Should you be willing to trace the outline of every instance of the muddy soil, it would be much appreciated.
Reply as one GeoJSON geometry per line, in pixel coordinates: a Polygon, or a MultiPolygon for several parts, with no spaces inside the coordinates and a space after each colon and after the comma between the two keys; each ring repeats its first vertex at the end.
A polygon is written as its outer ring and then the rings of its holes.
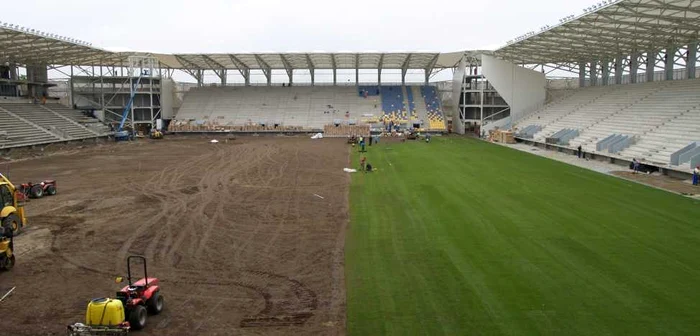
{"type": "Polygon", "coordinates": [[[641,173],[637,174],[627,171],[616,171],[611,174],[646,184],[670,191],[689,196],[696,196],[700,194],[700,187],[691,185],[690,181],[662,175],[654,174],[645,174],[641,173]]]}
{"type": "MultiPolygon", "coordinates": [[[[345,294],[343,272],[343,245],[348,216],[348,177],[342,170],[348,163],[348,147],[343,139],[310,140],[305,137],[244,138],[212,144],[204,137],[170,137],[160,141],[143,140],[131,143],[103,144],[9,164],[11,179],[16,182],[36,181],[54,177],[58,182],[58,195],[31,201],[26,207],[30,224],[15,241],[17,264],[11,271],[0,273],[0,291],[16,286],[14,293],[0,304],[2,319],[1,335],[63,335],[67,323],[83,322],[86,304],[90,298],[113,296],[118,287],[113,277],[126,274],[125,258],[133,253],[148,258],[148,275],[160,279],[166,307],[162,314],[149,317],[146,328],[137,335],[343,335],[345,328],[345,294]]],[[[8,163],[2,162],[0,171],[6,171],[8,163]]]]}

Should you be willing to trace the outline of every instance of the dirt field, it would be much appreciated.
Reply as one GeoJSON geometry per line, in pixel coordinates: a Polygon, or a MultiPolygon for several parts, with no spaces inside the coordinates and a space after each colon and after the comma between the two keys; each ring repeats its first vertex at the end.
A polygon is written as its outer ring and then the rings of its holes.
{"type": "MultiPolygon", "coordinates": [[[[16,240],[17,265],[12,271],[0,273],[0,291],[16,286],[14,294],[0,304],[2,315],[1,335],[63,335],[66,324],[83,321],[87,301],[92,298],[110,296],[120,287],[112,279],[126,273],[125,257],[133,253],[148,257],[149,275],[160,278],[167,307],[161,315],[149,318],[147,328],[138,335],[343,335],[345,328],[345,299],[343,269],[343,241],[348,218],[347,199],[349,178],[342,170],[348,163],[348,148],[343,139],[310,140],[306,138],[243,138],[211,145],[208,138],[170,138],[158,142],[146,140],[133,143],[95,145],[47,157],[16,162],[10,165],[10,176],[16,183],[51,178],[58,179],[59,195],[31,201],[26,207],[31,225],[16,240]]],[[[7,171],[6,163],[0,163],[0,171],[7,171]]]]}
{"type": "Polygon", "coordinates": [[[654,174],[634,174],[628,171],[617,171],[612,173],[613,175],[632,180],[670,191],[682,194],[688,196],[697,196],[700,192],[700,187],[694,186],[688,181],[666,176],[654,174]]]}

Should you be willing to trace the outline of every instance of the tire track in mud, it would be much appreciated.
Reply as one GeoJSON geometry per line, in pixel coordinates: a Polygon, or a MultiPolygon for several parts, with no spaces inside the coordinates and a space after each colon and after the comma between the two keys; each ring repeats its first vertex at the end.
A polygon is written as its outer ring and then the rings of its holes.
{"type": "MultiPolygon", "coordinates": [[[[242,146],[228,147],[218,146],[199,157],[155,174],[146,183],[130,186],[148,199],[155,200],[157,213],[151,217],[149,225],[144,225],[127,240],[120,250],[122,260],[141,236],[151,236],[144,253],[149,258],[158,257],[162,263],[177,267],[182,257],[176,254],[183,250],[187,251],[186,255],[196,262],[209,254],[208,242],[215,228],[220,228],[222,223],[235,225],[237,220],[227,217],[224,210],[226,204],[257,203],[269,202],[259,214],[261,220],[275,224],[271,239],[267,240],[265,249],[253,255],[267,256],[287,221],[295,218],[289,215],[296,203],[292,202],[298,172],[299,154],[296,149],[293,160],[278,161],[273,157],[278,150],[273,146],[265,146],[252,150],[242,146]],[[295,183],[272,200],[269,199],[269,188],[278,187],[280,180],[288,174],[295,183]],[[168,190],[162,187],[175,185],[186,176],[197,179],[193,185],[177,190],[168,190]],[[270,205],[283,200],[286,207],[277,219],[268,214],[270,205]],[[230,190],[232,179],[255,187],[238,190],[230,190]],[[206,164],[207,169],[199,176],[192,176],[197,171],[202,171],[201,167],[206,164]],[[289,169],[290,163],[297,168],[290,175],[289,169]]],[[[305,323],[317,307],[317,295],[300,282],[268,271],[246,270],[236,269],[229,272],[219,280],[205,280],[204,284],[232,285],[254,290],[265,300],[265,309],[254,315],[246,316],[241,323],[241,327],[298,325],[305,323]]],[[[247,243],[239,244],[234,260],[238,260],[242,253],[250,254],[250,248],[259,249],[250,245],[265,227],[256,226],[244,239],[236,239],[247,243]]],[[[171,281],[176,284],[189,284],[185,278],[171,281]]],[[[191,281],[203,284],[202,279],[191,281]]]]}

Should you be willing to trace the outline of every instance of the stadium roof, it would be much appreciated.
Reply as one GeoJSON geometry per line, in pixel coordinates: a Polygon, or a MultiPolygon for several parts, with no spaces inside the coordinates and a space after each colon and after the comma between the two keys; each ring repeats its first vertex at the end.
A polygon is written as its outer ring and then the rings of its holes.
{"type": "MultiPolygon", "coordinates": [[[[316,68],[325,69],[403,69],[450,68],[455,66],[460,60],[464,52],[444,53],[406,52],[385,53],[377,52],[364,52],[360,53],[346,52],[331,53],[323,52],[315,52],[313,53],[246,53],[224,54],[176,54],[172,56],[177,61],[172,68],[219,69],[223,68],[228,69],[308,69],[316,68]]],[[[162,62],[169,65],[168,62],[162,62]]]]}
{"type": "Polygon", "coordinates": [[[0,63],[8,62],[29,65],[47,65],[120,66],[128,64],[128,55],[149,55],[157,58],[163,67],[175,69],[285,69],[359,69],[430,69],[455,67],[465,52],[442,53],[432,52],[340,52],[334,53],[322,52],[300,53],[295,52],[285,53],[238,53],[190,54],[155,54],[139,52],[114,52],[94,47],[89,43],[4,23],[0,25],[0,63]]]}
{"type": "Polygon", "coordinates": [[[90,65],[107,64],[119,62],[124,58],[120,54],[93,47],[89,43],[69,38],[9,24],[4,22],[0,27],[0,63],[11,62],[30,65],[39,64],[71,64],[90,65]]]}
{"type": "Polygon", "coordinates": [[[630,55],[634,52],[657,51],[672,46],[682,46],[699,41],[700,19],[700,0],[627,0],[607,1],[585,9],[583,15],[566,17],[562,23],[553,27],[545,26],[538,33],[530,32],[494,52],[496,56],[519,63],[530,64],[561,63],[571,63],[612,59],[618,56],[630,55]]]}

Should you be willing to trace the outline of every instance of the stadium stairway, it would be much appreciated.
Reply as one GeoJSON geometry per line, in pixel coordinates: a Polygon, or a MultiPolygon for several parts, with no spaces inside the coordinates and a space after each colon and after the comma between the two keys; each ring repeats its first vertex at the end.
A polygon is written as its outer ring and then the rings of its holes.
{"type": "Polygon", "coordinates": [[[446,129],[445,119],[444,114],[442,110],[436,88],[431,86],[421,86],[421,94],[425,102],[427,112],[428,124],[428,129],[434,130],[438,130],[442,131],[446,129]]]}
{"type": "Polygon", "coordinates": [[[44,107],[64,117],[76,122],[81,125],[87,128],[95,133],[99,135],[105,135],[111,133],[110,128],[98,119],[93,117],[89,117],[84,115],[82,111],[73,109],[59,104],[53,103],[47,103],[44,107]]]}
{"type": "Polygon", "coordinates": [[[635,137],[636,143],[616,154],[627,159],[633,158],[659,165],[668,165],[672,153],[684,147],[690,142],[699,140],[700,122],[700,80],[677,80],[635,84],[582,88],[563,99],[558,99],[518,122],[516,127],[521,128],[531,125],[541,125],[543,130],[535,135],[535,141],[544,141],[547,135],[563,128],[575,128],[580,130],[580,136],[571,140],[569,146],[575,148],[581,145],[586,152],[596,152],[597,142],[613,134],[621,134],[635,137]]]}
{"type": "Polygon", "coordinates": [[[382,110],[386,118],[396,123],[405,122],[408,120],[407,116],[403,90],[402,86],[381,86],[380,89],[382,105],[382,110]]]}
{"type": "Polygon", "coordinates": [[[425,128],[428,119],[427,114],[427,106],[424,98],[421,92],[421,88],[416,86],[409,86],[415,101],[414,105],[415,107],[414,114],[416,115],[417,119],[423,122],[425,128]]]}
{"type": "Polygon", "coordinates": [[[572,112],[545,126],[542,131],[535,136],[536,141],[544,141],[544,138],[564,128],[571,128],[578,129],[580,133],[578,137],[570,141],[570,145],[578,146],[579,144],[585,147],[594,146],[596,142],[606,137],[611,134],[600,133],[596,125],[632,106],[657,91],[659,87],[634,88],[630,86],[619,86],[613,87],[602,95],[597,97],[588,103],[572,110],[572,112]]]}
{"type": "Polygon", "coordinates": [[[0,141],[0,148],[27,146],[54,142],[64,140],[61,137],[13,113],[6,110],[0,105],[0,131],[7,133],[7,138],[0,141]]]}
{"type": "Polygon", "coordinates": [[[407,101],[407,118],[410,120],[418,120],[417,116],[415,113],[415,103],[412,88],[409,86],[403,86],[402,88],[407,101]]]}
{"type": "Polygon", "coordinates": [[[90,130],[74,121],[59,114],[47,108],[42,105],[29,103],[25,104],[21,103],[14,103],[12,104],[0,104],[2,108],[55,134],[61,138],[67,140],[85,139],[99,136],[99,134],[90,130]]]}
{"type": "MultiPolygon", "coordinates": [[[[540,126],[544,129],[548,125],[561,119],[590,103],[594,101],[605,94],[609,91],[601,87],[591,87],[578,90],[574,93],[553,102],[530,114],[517,122],[517,128],[523,128],[532,125],[536,125],[540,126]]],[[[542,137],[535,133],[535,137],[542,138],[542,137]]]]}

